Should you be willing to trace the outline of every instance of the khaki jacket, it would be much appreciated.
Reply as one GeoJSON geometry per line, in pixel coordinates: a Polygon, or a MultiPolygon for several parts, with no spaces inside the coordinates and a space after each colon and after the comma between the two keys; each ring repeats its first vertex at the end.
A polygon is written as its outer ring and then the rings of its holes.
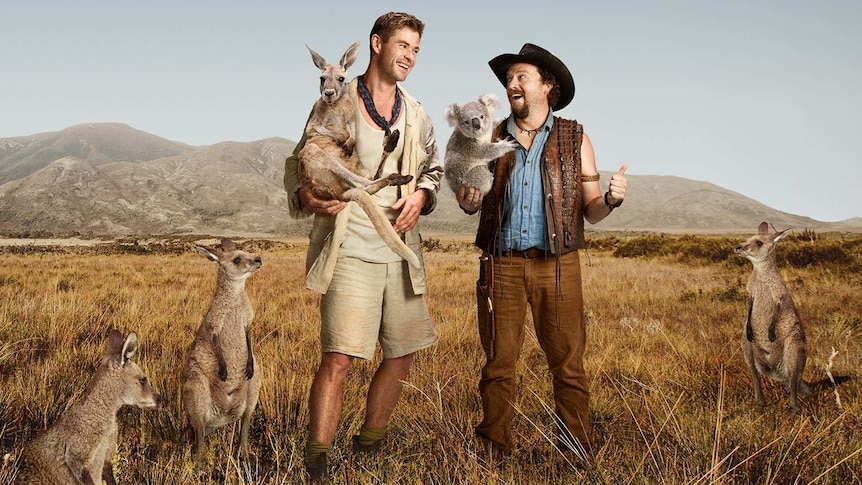
{"type": "MultiPolygon", "coordinates": [[[[443,170],[439,163],[439,158],[431,120],[418,101],[401,89],[403,95],[405,123],[404,144],[400,174],[413,175],[413,180],[402,187],[402,194],[406,196],[420,189],[427,189],[428,199],[420,214],[425,215],[433,211],[436,205],[436,193],[439,189],[443,170]]],[[[309,245],[306,261],[306,288],[320,293],[325,294],[331,281],[341,244],[343,243],[350,217],[350,211],[344,209],[335,216],[314,215],[314,222],[309,238],[309,245]]],[[[298,152],[305,146],[306,138],[304,133],[293,153],[285,162],[284,186],[288,196],[290,214],[295,220],[313,215],[311,211],[302,206],[296,192],[300,188],[298,152]]],[[[424,294],[426,290],[426,281],[421,248],[421,237],[418,224],[404,235],[405,242],[418,256],[422,265],[421,269],[409,268],[414,294],[424,294]]],[[[353,100],[357,100],[357,79],[349,84],[349,94],[353,100]]]]}

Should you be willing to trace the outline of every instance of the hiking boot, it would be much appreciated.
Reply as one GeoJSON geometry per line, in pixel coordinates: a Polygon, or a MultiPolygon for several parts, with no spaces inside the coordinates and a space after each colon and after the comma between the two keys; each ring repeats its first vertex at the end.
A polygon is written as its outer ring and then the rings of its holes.
{"type": "Polygon", "coordinates": [[[361,443],[361,439],[360,435],[354,435],[352,439],[352,450],[354,454],[363,454],[367,455],[377,453],[380,449],[382,445],[382,439],[368,445],[361,443]]]}
{"type": "Polygon", "coordinates": [[[327,457],[325,452],[321,452],[319,456],[319,460],[317,464],[311,465],[313,464],[306,463],[306,470],[309,476],[309,483],[324,483],[327,477],[327,457]]]}

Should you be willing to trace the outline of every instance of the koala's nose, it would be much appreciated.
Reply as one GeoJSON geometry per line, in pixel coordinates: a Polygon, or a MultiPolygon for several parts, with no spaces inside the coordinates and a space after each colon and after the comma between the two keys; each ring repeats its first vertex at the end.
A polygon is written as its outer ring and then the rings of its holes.
{"type": "Polygon", "coordinates": [[[472,117],[471,122],[473,129],[477,130],[481,128],[481,126],[479,118],[473,118],[472,117]]]}

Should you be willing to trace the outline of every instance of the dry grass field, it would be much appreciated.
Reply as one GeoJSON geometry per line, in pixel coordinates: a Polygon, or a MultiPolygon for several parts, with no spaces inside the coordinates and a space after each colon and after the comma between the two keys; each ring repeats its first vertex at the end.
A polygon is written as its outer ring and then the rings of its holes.
{"type": "MultiPolygon", "coordinates": [[[[515,428],[517,451],[503,460],[490,456],[473,441],[472,427],[481,419],[477,383],[483,358],[475,328],[474,289],[478,253],[465,242],[428,241],[429,306],[441,341],[416,358],[380,457],[356,459],[349,453],[349,440],[362,423],[365,391],[375,364],[357,361],[351,371],[331,468],[333,483],[472,483],[526,484],[555,483],[862,483],[862,401],[859,369],[862,362],[862,262],[859,240],[792,240],[779,264],[806,325],[810,353],[804,378],[818,384],[797,415],[787,407],[787,391],[774,381],[763,381],[767,408],[755,408],[751,384],[739,347],[747,305],[745,286],[751,264],[732,255],[733,237],[692,237],[635,236],[595,238],[582,258],[588,323],[587,372],[590,377],[596,454],[588,467],[554,448],[550,378],[535,337],[527,339],[519,366],[520,383],[515,428]],[[826,385],[831,376],[841,383],[836,387],[826,385]]],[[[164,245],[115,244],[90,247],[7,247],[0,249],[0,457],[0,484],[13,481],[22,445],[51,423],[82,393],[100,357],[108,328],[137,332],[142,345],[135,358],[168,401],[156,411],[122,409],[120,443],[114,470],[123,484],[291,484],[304,482],[303,454],[308,416],[307,395],[317,360],[318,296],[303,289],[304,246],[253,240],[240,245],[263,256],[263,269],[247,282],[256,313],[253,331],[263,386],[250,441],[252,453],[248,461],[233,458],[239,427],[225,427],[208,438],[207,465],[196,471],[190,459],[190,439],[180,407],[179,388],[185,351],[209,303],[215,284],[216,266],[192,250],[188,242],[164,245]]]]}

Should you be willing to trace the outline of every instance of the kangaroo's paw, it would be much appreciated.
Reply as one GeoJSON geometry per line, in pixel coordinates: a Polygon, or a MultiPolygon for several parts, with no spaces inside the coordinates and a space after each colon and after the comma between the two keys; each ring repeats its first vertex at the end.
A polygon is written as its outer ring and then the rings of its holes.
{"type": "Polygon", "coordinates": [[[355,148],[355,141],[351,138],[343,143],[341,146],[343,155],[347,158],[349,158],[353,155],[355,148]]]}
{"type": "Polygon", "coordinates": [[[384,141],[384,152],[390,153],[396,149],[400,137],[400,132],[397,128],[390,133],[390,135],[384,141]]]}
{"type": "Polygon", "coordinates": [[[413,175],[403,175],[394,173],[387,176],[388,185],[392,186],[401,185],[405,184],[409,182],[413,179],[413,175]]]}

